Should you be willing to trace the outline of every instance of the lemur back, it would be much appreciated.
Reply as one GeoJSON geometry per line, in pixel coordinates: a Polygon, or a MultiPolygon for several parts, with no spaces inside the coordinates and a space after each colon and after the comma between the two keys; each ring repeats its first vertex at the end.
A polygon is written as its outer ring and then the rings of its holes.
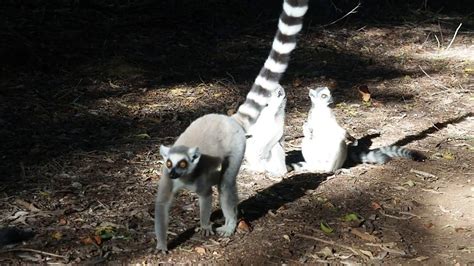
{"type": "Polygon", "coordinates": [[[286,102],[286,95],[283,87],[279,86],[278,90],[274,91],[268,104],[262,111],[260,116],[255,123],[249,128],[245,154],[245,168],[254,172],[265,172],[272,176],[278,178],[282,176],[288,171],[285,162],[285,152],[283,147],[284,143],[283,137],[284,131],[285,110],[286,102]]]}
{"type": "Polygon", "coordinates": [[[383,147],[370,150],[369,147],[359,145],[355,142],[349,144],[345,143],[354,140],[337,122],[332,110],[329,106],[333,101],[329,88],[323,87],[310,90],[310,95],[312,106],[308,116],[308,120],[303,127],[304,137],[302,143],[302,152],[305,162],[292,165],[298,170],[305,170],[317,172],[333,172],[341,167],[349,161],[357,163],[366,163],[383,164],[393,158],[398,157],[411,159],[417,161],[421,161],[425,159],[424,155],[416,151],[393,145],[383,147]]]}
{"type": "Polygon", "coordinates": [[[238,198],[236,180],[243,158],[246,145],[246,133],[259,117],[263,108],[267,106],[274,91],[278,90],[278,83],[283,73],[287,67],[291,51],[296,47],[296,34],[301,30],[303,17],[308,7],[308,0],[284,0],[282,12],[270,54],[254,83],[245,101],[239,108],[237,113],[230,117],[225,115],[215,114],[204,115],[193,122],[178,138],[172,147],[161,146],[160,151],[165,163],[162,169],[155,206],[155,231],[157,239],[157,250],[167,251],[166,235],[169,219],[169,209],[175,193],[181,188],[185,188],[195,192],[199,195],[200,215],[200,224],[199,231],[206,236],[214,233],[210,221],[210,217],[212,209],[212,186],[217,185],[221,207],[225,218],[225,224],[215,230],[221,235],[229,236],[234,233],[237,223],[237,208],[238,198]]]}

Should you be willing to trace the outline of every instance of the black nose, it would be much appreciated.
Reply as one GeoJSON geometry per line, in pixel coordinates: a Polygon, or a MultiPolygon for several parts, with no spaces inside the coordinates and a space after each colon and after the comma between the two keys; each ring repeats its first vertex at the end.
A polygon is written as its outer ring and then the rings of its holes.
{"type": "Polygon", "coordinates": [[[179,178],[179,176],[177,172],[176,172],[174,168],[169,172],[169,176],[172,180],[173,179],[179,178]]]}

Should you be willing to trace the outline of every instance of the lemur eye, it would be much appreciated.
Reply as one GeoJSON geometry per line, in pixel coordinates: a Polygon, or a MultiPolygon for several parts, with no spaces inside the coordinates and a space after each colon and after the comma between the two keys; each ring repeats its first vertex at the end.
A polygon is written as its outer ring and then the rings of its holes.
{"type": "Polygon", "coordinates": [[[188,164],[187,161],[183,160],[181,160],[178,165],[180,169],[181,168],[183,169],[187,168],[188,164]]]}
{"type": "Polygon", "coordinates": [[[173,164],[172,164],[171,160],[167,160],[166,163],[166,167],[168,168],[172,168],[173,164]]]}
{"type": "Polygon", "coordinates": [[[321,97],[323,99],[327,98],[328,96],[326,94],[322,94],[321,97]]]}

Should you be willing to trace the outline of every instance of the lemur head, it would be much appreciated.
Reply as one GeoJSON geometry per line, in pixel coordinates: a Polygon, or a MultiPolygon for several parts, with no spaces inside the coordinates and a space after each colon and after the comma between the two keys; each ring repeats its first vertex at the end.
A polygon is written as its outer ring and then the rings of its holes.
{"type": "Polygon", "coordinates": [[[309,95],[313,106],[315,105],[322,106],[327,106],[333,103],[333,99],[330,91],[328,87],[319,87],[315,89],[310,89],[309,95]]]}
{"type": "Polygon", "coordinates": [[[277,89],[272,92],[270,99],[266,107],[268,109],[274,109],[275,111],[279,109],[281,107],[282,103],[282,102],[286,100],[286,94],[284,89],[282,86],[278,85],[277,89]]]}
{"type": "Polygon", "coordinates": [[[175,179],[192,173],[197,165],[201,156],[198,147],[174,146],[170,148],[162,145],[160,147],[160,153],[163,158],[165,163],[163,167],[164,171],[168,174],[171,179],[175,179]]]}

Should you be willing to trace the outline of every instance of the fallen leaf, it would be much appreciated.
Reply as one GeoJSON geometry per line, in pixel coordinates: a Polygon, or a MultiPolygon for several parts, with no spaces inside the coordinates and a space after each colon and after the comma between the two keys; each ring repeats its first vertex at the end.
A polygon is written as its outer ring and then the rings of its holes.
{"type": "Polygon", "coordinates": [[[362,85],[358,87],[359,92],[361,96],[363,102],[369,102],[371,98],[371,94],[370,93],[367,85],[362,85]]]}
{"type": "Polygon", "coordinates": [[[363,240],[371,242],[381,242],[379,238],[370,234],[363,232],[356,228],[352,228],[350,231],[350,232],[363,240]]]}
{"type": "Polygon", "coordinates": [[[199,254],[202,255],[206,254],[206,252],[205,248],[201,247],[195,247],[195,251],[199,254]]]}
{"type": "Polygon", "coordinates": [[[102,241],[102,237],[97,235],[95,235],[94,238],[95,243],[99,245],[101,245],[102,241]]]}
{"type": "Polygon", "coordinates": [[[144,140],[147,139],[151,139],[150,135],[149,135],[146,133],[141,133],[143,134],[139,134],[135,135],[135,138],[144,140]]]}
{"type": "Polygon", "coordinates": [[[344,222],[348,222],[355,221],[360,222],[358,221],[364,220],[356,213],[351,213],[347,214],[342,218],[344,222]]]}
{"type": "Polygon", "coordinates": [[[330,234],[335,230],[332,228],[323,221],[320,223],[320,227],[323,232],[327,234],[330,234]]]}
{"type": "Polygon", "coordinates": [[[283,234],[283,238],[287,240],[288,241],[290,241],[290,237],[289,236],[285,234],[284,236],[283,234]]]}
{"type": "Polygon", "coordinates": [[[432,228],[434,225],[434,224],[430,222],[431,223],[424,224],[424,227],[428,229],[432,228]]]}
{"type": "Polygon", "coordinates": [[[33,212],[40,212],[41,210],[39,208],[35,207],[33,203],[30,203],[20,199],[16,199],[15,202],[16,203],[33,212]]]}
{"type": "Polygon", "coordinates": [[[410,187],[414,187],[415,185],[415,183],[411,180],[406,181],[408,182],[403,183],[403,185],[408,185],[410,187]]]}
{"type": "Polygon", "coordinates": [[[238,224],[237,229],[238,230],[242,232],[251,232],[252,230],[252,229],[249,223],[242,219],[243,220],[240,220],[238,224]]]}
{"type": "Polygon", "coordinates": [[[325,246],[327,247],[325,247],[318,252],[320,254],[324,256],[324,258],[331,257],[334,255],[334,252],[332,248],[325,246]]]}
{"type": "Polygon", "coordinates": [[[63,217],[61,217],[58,222],[60,225],[66,225],[67,224],[67,220],[63,217]]]}
{"type": "Polygon", "coordinates": [[[448,160],[454,160],[455,158],[454,154],[449,151],[445,151],[442,155],[443,159],[448,160]]]}
{"type": "Polygon", "coordinates": [[[87,237],[81,238],[80,242],[83,244],[87,245],[91,245],[96,243],[96,242],[92,237],[88,236],[87,237]]]}
{"type": "Polygon", "coordinates": [[[371,207],[373,210],[377,210],[382,209],[382,206],[377,202],[373,201],[372,203],[371,201],[371,207]]]}
{"type": "Polygon", "coordinates": [[[55,233],[51,233],[53,234],[51,235],[53,239],[58,240],[62,239],[62,235],[63,236],[61,232],[53,232],[55,233]]]}
{"type": "Polygon", "coordinates": [[[419,256],[419,257],[412,259],[419,262],[424,261],[430,258],[426,256],[419,256]]]}

